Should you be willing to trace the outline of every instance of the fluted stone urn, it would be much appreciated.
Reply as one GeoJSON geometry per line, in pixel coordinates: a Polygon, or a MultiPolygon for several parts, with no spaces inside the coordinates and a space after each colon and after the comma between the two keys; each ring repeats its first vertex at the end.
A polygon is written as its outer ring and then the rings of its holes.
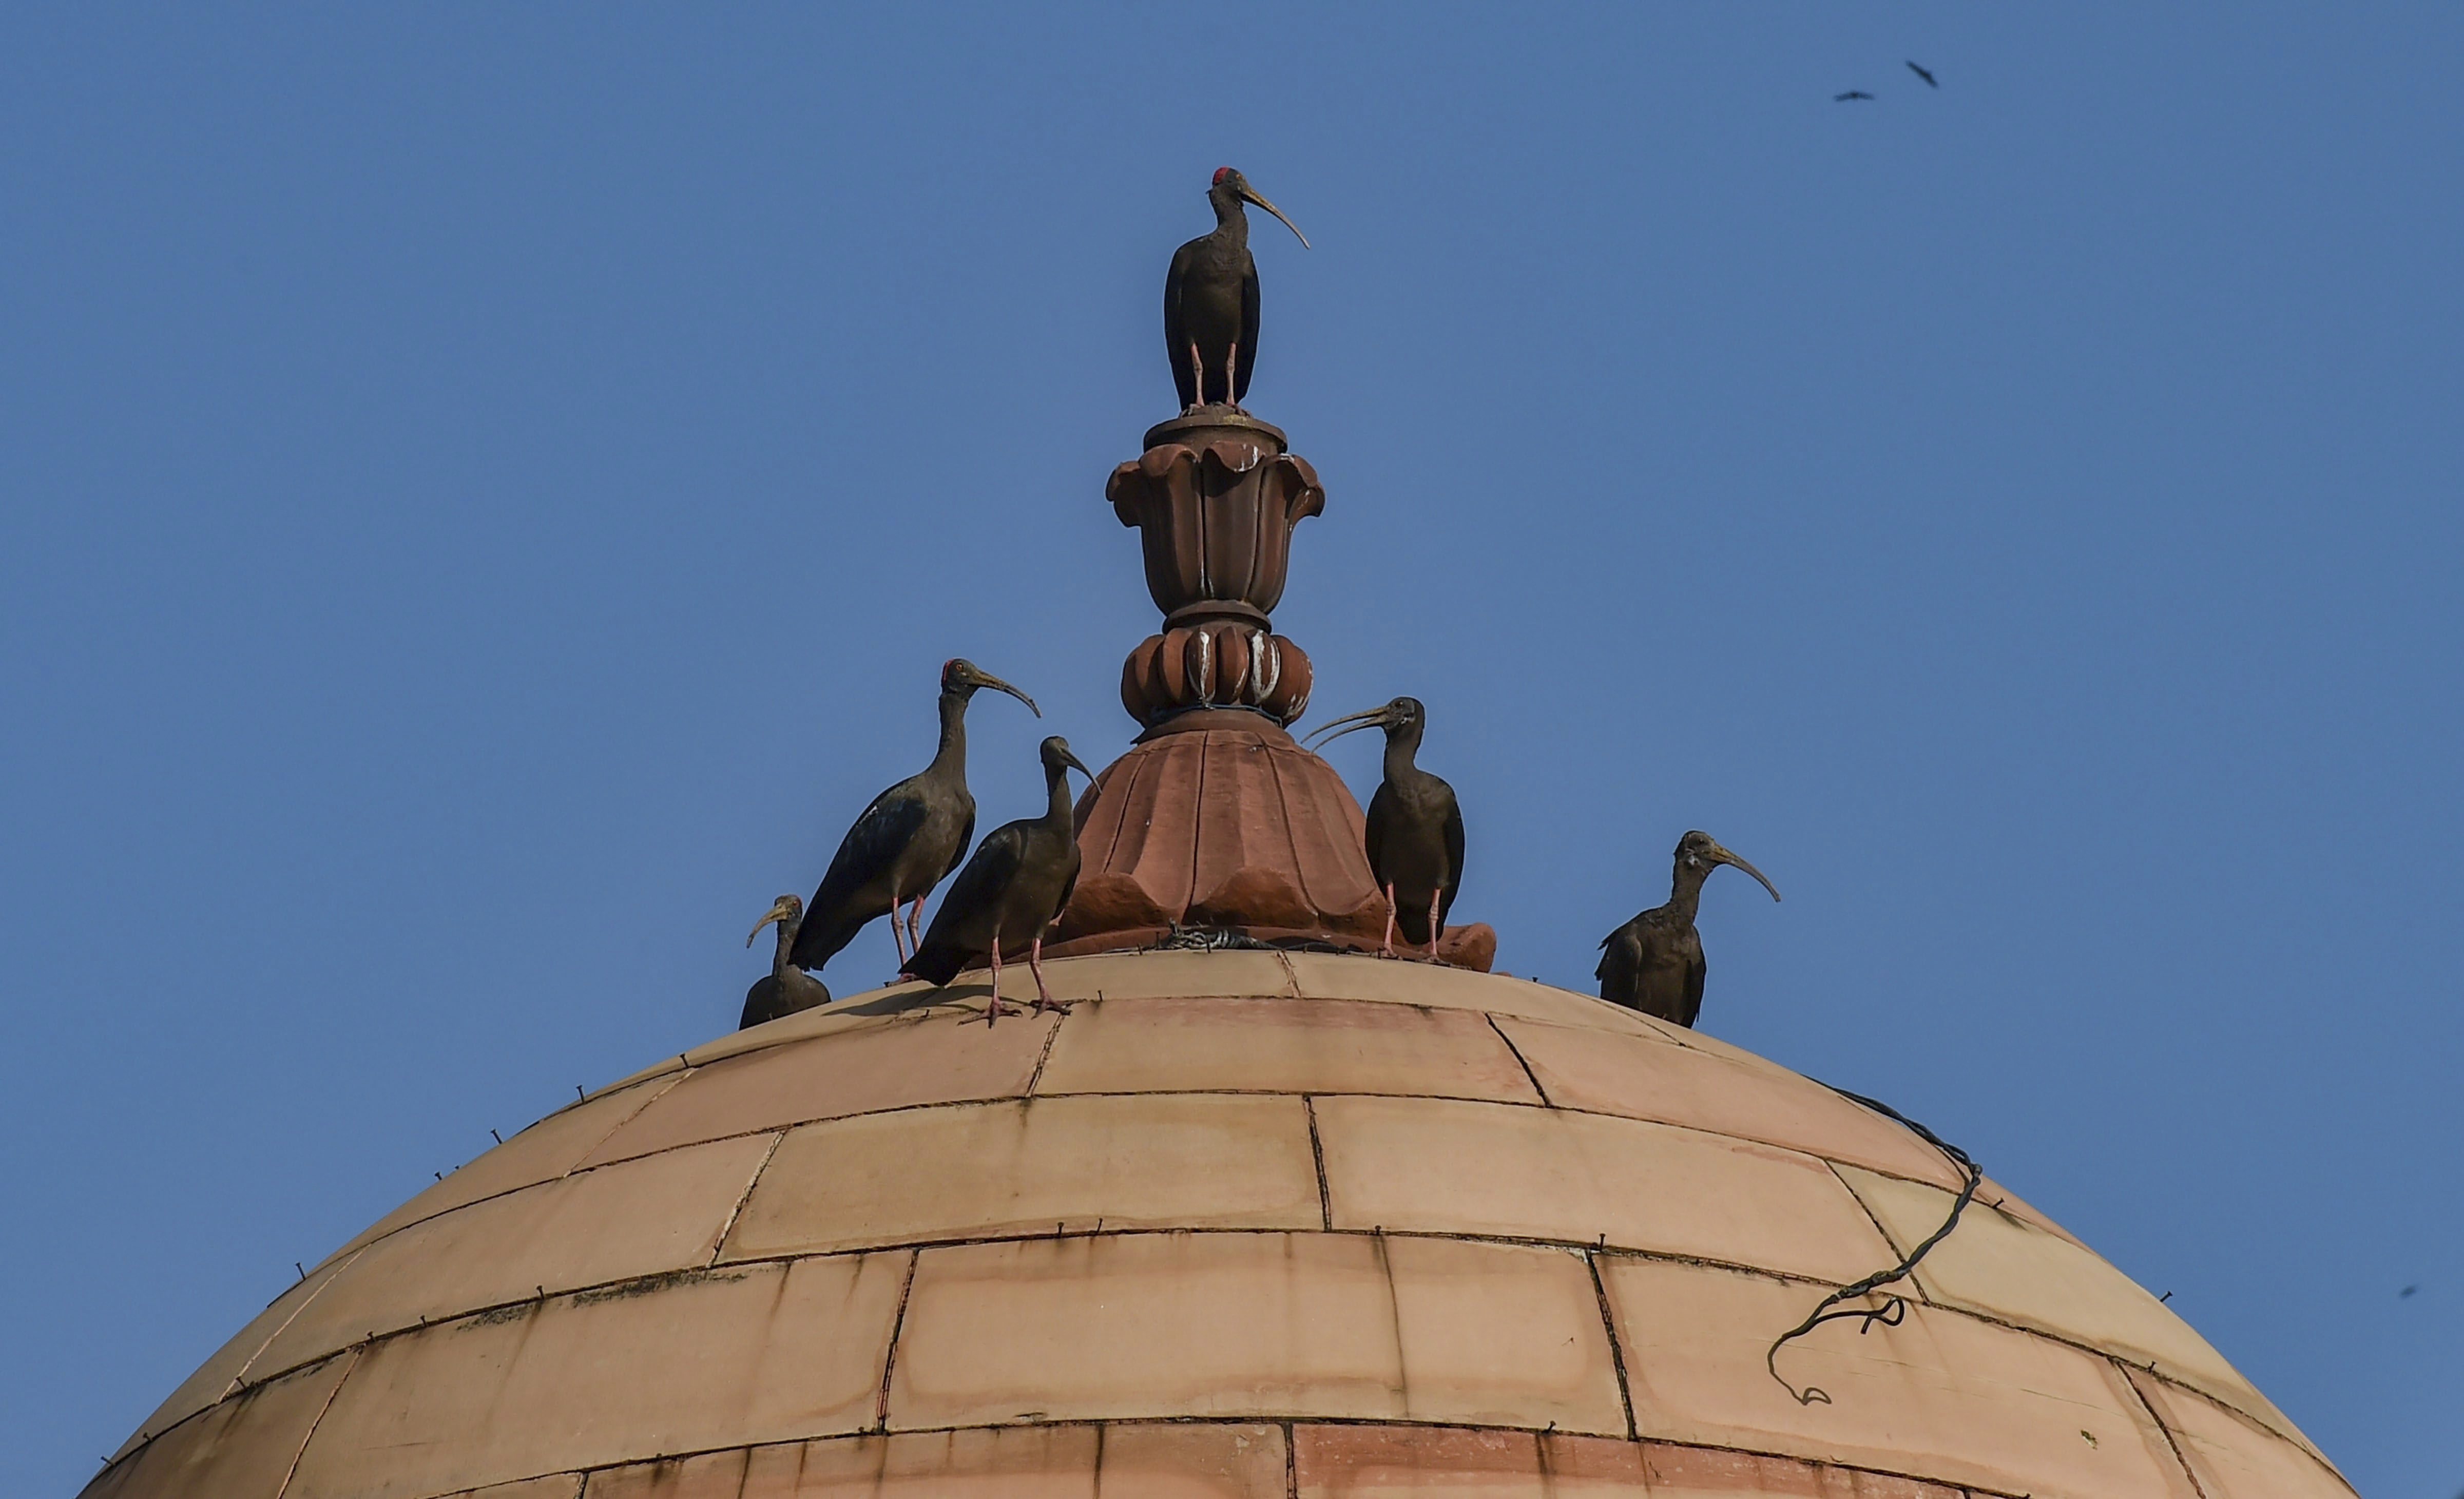
{"type": "MultiPolygon", "coordinates": [[[[1076,809],[1083,870],[1072,899],[1046,943],[1046,953],[1078,954],[1136,948],[1195,929],[1264,941],[1355,949],[1381,945],[1388,906],[1365,857],[1363,811],[1336,772],[1285,731],[1307,711],[1314,673],[1302,648],[1274,632],[1269,615],[1284,594],[1295,528],[1325,510],[1326,493],[1309,461],[1291,452],[1282,430],[1227,408],[1211,406],[1150,429],[1141,456],[1115,468],[1105,493],[1123,524],[1139,531],[1145,577],[1163,625],[1131,652],[1123,668],[1122,703],[1144,729],[1134,748],[1100,774],[1076,809]]],[[[1427,958],[1485,972],[1494,958],[1495,935],[1485,923],[1449,928],[1427,958]]]]}
{"type": "Polygon", "coordinates": [[[1290,452],[1281,430],[1224,408],[1209,408],[1150,429],[1143,455],[1115,469],[1106,492],[1123,524],[1139,530],[1149,593],[1165,616],[1163,629],[1132,651],[1123,673],[1123,702],[1132,716],[1150,728],[1181,712],[1222,707],[1251,709],[1286,725],[1305,712],[1312,677],[1308,658],[1296,645],[1273,634],[1269,615],[1285,590],[1292,534],[1301,519],[1323,513],[1325,494],[1310,464],[1290,452]]]}

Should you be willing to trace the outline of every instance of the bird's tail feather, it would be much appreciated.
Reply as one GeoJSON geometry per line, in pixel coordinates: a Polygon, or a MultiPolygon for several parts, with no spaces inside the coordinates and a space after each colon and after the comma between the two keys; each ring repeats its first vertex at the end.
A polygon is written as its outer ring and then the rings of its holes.
{"type": "Polygon", "coordinates": [[[951,946],[935,944],[928,941],[906,966],[905,974],[936,985],[946,985],[966,966],[974,956],[951,946]]]}
{"type": "Polygon", "coordinates": [[[808,920],[799,930],[790,954],[790,961],[798,967],[809,970],[821,969],[851,941],[871,917],[825,923],[808,920]]]}

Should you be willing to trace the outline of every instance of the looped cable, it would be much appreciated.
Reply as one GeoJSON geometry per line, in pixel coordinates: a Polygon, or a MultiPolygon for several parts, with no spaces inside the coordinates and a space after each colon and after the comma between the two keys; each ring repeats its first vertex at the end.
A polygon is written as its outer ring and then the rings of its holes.
{"type": "Polygon", "coordinates": [[[1942,1139],[1925,1126],[1879,1101],[1834,1086],[1831,1091],[1903,1124],[1945,1155],[1965,1175],[1964,1183],[1943,1223],[1895,1266],[1828,1294],[1801,1323],[1773,1341],[1767,1352],[1767,1370],[1802,1405],[1832,1402],[1828,1393],[1810,1383],[1801,1391],[1776,1371],[1776,1355],[1785,1345],[1828,1321],[1861,1318],[1860,1336],[1877,1324],[1895,1328],[1906,1318],[1906,1298],[1895,1293],[1886,1295],[1881,1308],[1843,1308],[1840,1304],[1906,1278],[1922,1259],[1953,1231],[1981,1183],[1983,1170],[1964,1150],[1942,1139]]]}

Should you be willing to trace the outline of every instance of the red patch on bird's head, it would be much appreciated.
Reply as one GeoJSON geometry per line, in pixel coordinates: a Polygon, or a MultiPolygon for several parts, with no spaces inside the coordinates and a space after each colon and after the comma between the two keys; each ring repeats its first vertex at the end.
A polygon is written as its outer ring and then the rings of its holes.
{"type": "Polygon", "coordinates": [[[1228,166],[1220,167],[1213,175],[1212,184],[1220,186],[1231,177],[1237,175],[1236,169],[1228,166]]]}

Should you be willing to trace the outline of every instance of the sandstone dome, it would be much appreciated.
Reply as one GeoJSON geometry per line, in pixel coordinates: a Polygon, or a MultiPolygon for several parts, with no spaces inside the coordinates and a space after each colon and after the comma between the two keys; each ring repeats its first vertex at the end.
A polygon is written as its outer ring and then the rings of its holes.
{"type": "Polygon", "coordinates": [[[93,1499],[815,1499],[827,1495],[1609,1495],[2294,1499],[2352,1493],[2302,1435],[2184,1322],[2069,1235],[1989,1179],[1956,1229],[1916,1269],[1899,1326],[1823,1325],[1778,1355],[1780,1373],[1829,1397],[1803,1404],[1765,1368],[1766,1350],[1831,1290],[1892,1264],[1941,1223],[1962,1178],[1940,1153],[1893,1121],[1737,1047],[1565,991],[1508,978],[1360,956],[1257,951],[1112,953],[1046,962],[1066,1013],[985,1019],[981,974],[943,990],[905,984],[738,1033],[599,1091],[476,1158],[334,1252],[175,1391],[85,1490],[93,1499]]]}

